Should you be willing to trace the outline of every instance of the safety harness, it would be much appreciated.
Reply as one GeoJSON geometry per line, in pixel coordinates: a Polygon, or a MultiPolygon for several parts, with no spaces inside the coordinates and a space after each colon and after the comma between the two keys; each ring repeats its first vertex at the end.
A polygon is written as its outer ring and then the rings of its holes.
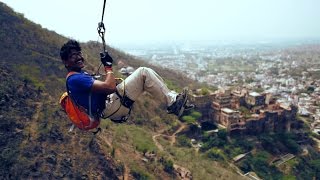
{"type": "MultiPolygon", "coordinates": [[[[120,105],[117,109],[117,110],[111,113],[111,114],[103,118],[108,118],[112,116],[118,112],[120,110],[121,106],[123,106],[129,109],[129,111],[127,115],[122,117],[121,120],[112,120],[112,119],[110,120],[117,123],[121,123],[126,122],[130,115],[133,103],[135,102],[129,98],[126,94],[125,81],[121,78],[115,78],[116,80],[124,82],[123,83],[123,89],[122,96],[118,91],[117,89],[116,93],[117,95],[120,99],[120,105]]],[[[105,31],[105,26],[103,22],[105,9],[106,1],[107,0],[104,0],[103,8],[102,13],[101,22],[98,23],[98,27],[97,30],[99,35],[102,40],[103,48],[103,52],[104,52],[108,51],[106,50],[105,31]]],[[[97,73],[98,75],[102,75],[100,72],[100,68],[102,67],[102,63],[101,63],[98,69],[97,73]]],[[[103,116],[102,114],[101,116],[103,116]]]]}
{"type": "Polygon", "coordinates": [[[95,128],[99,126],[100,122],[100,113],[94,112],[92,112],[91,104],[91,93],[89,94],[88,99],[89,105],[88,109],[85,108],[79,104],[73,96],[73,95],[68,85],[68,78],[74,74],[77,74],[77,72],[69,72],[66,78],[66,84],[67,92],[64,92],[61,96],[59,102],[61,106],[64,110],[68,116],[73,125],[71,127],[68,132],[71,132],[75,126],[83,130],[90,130],[95,128]]]}

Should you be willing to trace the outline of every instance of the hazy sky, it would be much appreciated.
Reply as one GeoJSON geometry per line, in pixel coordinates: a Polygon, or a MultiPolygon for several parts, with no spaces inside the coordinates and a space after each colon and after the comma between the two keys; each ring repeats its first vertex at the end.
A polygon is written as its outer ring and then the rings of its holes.
{"type": "MultiPolygon", "coordinates": [[[[320,0],[107,0],[105,15],[104,20],[107,30],[106,39],[109,44],[128,43],[136,42],[161,41],[200,40],[241,40],[245,39],[254,40],[262,40],[282,38],[320,38],[320,0]]],[[[18,12],[23,13],[25,17],[47,28],[65,36],[74,38],[81,41],[94,40],[98,40],[98,35],[96,30],[98,22],[101,20],[103,0],[0,0],[18,12]]]]}

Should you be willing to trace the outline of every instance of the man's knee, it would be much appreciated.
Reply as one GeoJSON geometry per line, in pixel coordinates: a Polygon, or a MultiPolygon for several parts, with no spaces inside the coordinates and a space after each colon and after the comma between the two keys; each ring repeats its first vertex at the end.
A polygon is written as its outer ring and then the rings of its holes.
{"type": "Polygon", "coordinates": [[[140,73],[145,76],[147,74],[149,74],[153,72],[154,71],[150,68],[146,67],[140,67],[136,70],[139,74],[140,73]]]}
{"type": "Polygon", "coordinates": [[[140,67],[136,70],[139,71],[149,71],[150,69],[151,68],[144,67],[140,67]]]}

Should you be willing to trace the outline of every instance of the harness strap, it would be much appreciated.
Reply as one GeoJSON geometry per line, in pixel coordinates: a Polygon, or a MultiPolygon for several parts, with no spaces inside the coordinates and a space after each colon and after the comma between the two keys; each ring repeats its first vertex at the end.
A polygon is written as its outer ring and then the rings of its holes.
{"type": "Polygon", "coordinates": [[[91,104],[92,106],[91,100],[91,96],[92,94],[90,90],[89,97],[89,117],[90,121],[89,128],[91,126],[94,121],[94,116],[92,114],[92,108],[91,104]]]}
{"type": "Polygon", "coordinates": [[[122,106],[123,106],[129,109],[129,111],[127,115],[122,117],[122,119],[120,120],[112,120],[112,119],[110,120],[117,123],[121,123],[126,122],[126,121],[130,115],[134,101],[132,100],[127,96],[126,97],[125,85],[125,81],[121,78],[117,78],[115,79],[120,80],[124,83],[123,86],[123,96],[121,96],[121,95],[118,91],[118,90],[115,92],[116,94],[120,99],[120,105],[117,110],[110,114],[110,115],[104,118],[108,118],[112,116],[118,112],[121,107],[122,106]]]}
{"type": "Polygon", "coordinates": [[[117,109],[117,110],[110,114],[110,115],[104,118],[108,118],[112,116],[118,112],[121,107],[122,106],[123,106],[129,109],[129,112],[128,113],[123,120],[116,120],[116,121],[111,119],[111,121],[116,122],[121,122],[119,123],[125,122],[130,115],[134,101],[129,98],[130,97],[125,96],[121,96],[119,92],[117,90],[116,92],[117,95],[120,99],[120,105],[117,109]]]}
{"type": "MultiPolygon", "coordinates": [[[[92,103],[91,98],[92,100],[91,96],[92,98],[92,92],[90,91],[88,99],[89,103],[88,112],[87,112],[89,116],[90,122],[89,126],[91,126],[94,121],[95,121],[95,117],[92,113],[92,103]]],[[[72,71],[68,73],[66,79],[66,84],[67,92],[71,99],[73,103],[80,107],[81,107],[74,99],[70,90],[69,89],[68,85],[67,81],[68,83],[68,79],[71,75],[76,74],[78,74],[78,72],[76,72],[72,71]]],[[[71,127],[69,131],[72,131],[73,127],[71,130],[71,127]]]]}
{"type": "Polygon", "coordinates": [[[117,90],[116,93],[120,99],[122,105],[130,109],[131,109],[132,105],[133,105],[134,101],[129,98],[129,97],[124,94],[124,96],[121,96],[119,92],[117,90]]]}

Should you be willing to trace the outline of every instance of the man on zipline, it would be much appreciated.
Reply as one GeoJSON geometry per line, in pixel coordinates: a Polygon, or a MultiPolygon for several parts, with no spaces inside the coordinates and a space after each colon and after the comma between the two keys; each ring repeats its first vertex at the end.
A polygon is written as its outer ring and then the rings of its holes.
{"type": "Polygon", "coordinates": [[[195,106],[187,104],[188,99],[187,90],[185,88],[181,94],[175,92],[168,89],[159,75],[152,69],[144,67],[139,68],[117,86],[112,67],[113,60],[111,56],[106,52],[100,54],[102,63],[104,67],[106,75],[104,81],[97,80],[92,76],[83,71],[84,65],[84,57],[82,56],[80,44],[74,40],[70,40],[63,45],[60,51],[60,56],[68,72],[77,72],[67,78],[67,86],[68,92],[72,94],[73,101],[87,110],[91,109],[91,114],[104,118],[109,118],[114,121],[125,121],[130,113],[132,105],[140,96],[144,91],[149,92],[153,97],[165,100],[167,107],[167,112],[172,113],[180,117],[186,109],[187,110],[191,109],[195,106]]]}

